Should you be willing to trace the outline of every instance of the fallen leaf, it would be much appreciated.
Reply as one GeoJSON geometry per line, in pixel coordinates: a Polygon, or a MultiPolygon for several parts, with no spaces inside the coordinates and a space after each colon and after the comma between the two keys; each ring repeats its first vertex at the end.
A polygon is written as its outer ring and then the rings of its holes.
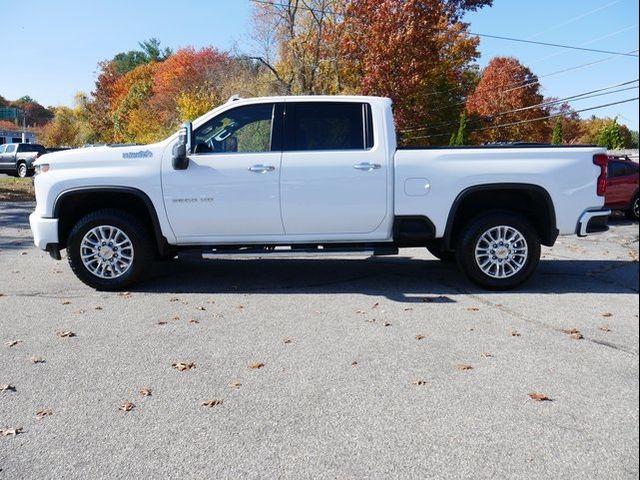
{"type": "Polygon", "coordinates": [[[283,341],[284,344],[288,344],[292,343],[292,339],[290,338],[285,338],[283,341]]]}
{"type": "Polygon", "coordinates": [[[176,315],[177,316],[172,317],[172,320],[175,321],[179,321],[180,319],[180,317],[176,315]]]}
{"type": "Polygon", "coordinates": [[[424,336],[426,335],[419,334],[415,336],[416,341],[417,340],[421,340],[427,337],[424,336]]]}
{"type": "Polygon", "coordinates": [[[383,324],[384,327],[387,327],[393,325],[390,322],[386,321],[383,324]]]}
{"type": "Polygon", "coordinates": [[[413,380],[412,384],[417,385],[426,385],[427,382],[425,380],[421,379],[417,379],[413,380]]]}
{"type": "Polygon", "coordinates": [[[20,340],[13,340],[11,341],[5,342],[6,347],[10,348],[15,346],[20,343],[22,343],[22,341],[20,340]]]}
{"type": "Polygon", "coordinates": [[[172,303],[181,301],[180,300],[180,299],[175,297],[172,298],[171,297],[169,301],[172,303]]]}
{"type": "Polygon", "coordinates": [[[234,381],[229,384],[228,385],[229,388],[234,389],[240,389],[238,388],[242,385],[241,382],[236,380],[237,381],[234,381]]]}
{"type": "Polygon", "coordinates": [[[413,309],[412,307],[408,307],[403,309],[405,311],[412,311],[413,309]]]}
{"type": "Polygon", "coordinates": [[[479,308],[475,307],[470,307],[465,310],[469,311],[474,312],[481,310],[479,308]]]}
{"type": "Polygon", "coordinates": [[[210,400],[202,402],[202,406],[209,407],[219,406],[223,404],[223,400],[213,399],[211,400],[210,400]]]}
{"type": "Polygon", "coordinates": [[[357,361],[353,361],[351,364],[351,366],[355,366],[359,363],[357,361]]]}
{"type": "Polygon", "coordinates": [[[30,361],[35,364],[44,363],[46,363],[46,361],[43,357],[37,356],[32,356],[31,358],[30,356],[30,361]]]}
{"type": "Polygon", "coordinates": [[[119,410],[124,412],[128,412],[134,409],[136,405],[131,402],[125,402],[118,407],[119,410]]]}
{"type": "Polygon", "coordinates": [[[239,305],[235,307],[240,310],[244,309],[244,306],[243,305],[239,305]]]}
{"type": "Polygon", "coordinates": [[[45,417],[45,416],[49,416],[53,415],[53,414],[52,410],[48,409],[40,409],[36,411],[36,417],[39,419],[41,419],[45,417]]]}
{"type": "Polygon", "coordinates": [[[552,399],[546,395],[541,393],[540,393],[533,392],[528,394],[528,395],[532,400],[537,401],[552,401],[552,399]]]}
{"type": "Polygon", "coordinates": [[[487,352],[483,352],[479,355],[484,358],[489,358],[494,356],[490,353],[487,352]]]}
{"type": "Polygon", "coordinates": [[[24,432],[22,427],[17,427],[19,428],[12,428],[14,429],[7,428],[0,430],[0,434],[4,436],[15,436],[24,432]]]}
{"type": "Polygon", "coordinates": [[[563,331],[564,333],[569,335],[572,339],[579,340],[584,338],[582,334],[579,330],[575,328],[570,328],[572,329],[564,329],[563,331]]]}
{"type": "Polygon", "coordinates": [[[598,329],[604,332],[610,332],[611,330],[609,326],[605,325],[598,327],[598,329]]]}
{"type": "Polygon", "coordinates": [[[62,301],[61,304],[62,305],[68,305],[72,303],[68,300],[64,300],[66,301],[62,301]]]}
{"type": "Polygon", "coordinates": [[[103,310],[103,307],[98,305],[99,306],[95,306],[94,309],[97,310],[103,310]]]}
{"type": "Polygon", "coordinates": [[[250,363],[248,366],[248,368],[253,369],[260,369],[264,367],[265,365],[264,363],[260,362],[253,362],[255,363],[250,363]]]}
{"type": "Polygon", "coordinates": [[[369,323],[373,323],[376,322],[376,319],[374,318],[370,319],[365,320],[369,323]]]}
{"type": "Polygon", "coordinates": [[[365,314],[367,313],[363,310],[356,310],[356,312],[354,313],[359,314],[365,314]]]}
{"type": "Polygon", "coordinates": [[[160,325],[165,325],[168,323],[165,321],[158,321],[157,324],[160,325]]]}
{"type": "Polygon", "coordinates": [[[4,385],[0,385],[0,392],[10,391],[14,392],[16,391],[16,387],[10,384],[2,384],[4,385]]]}
{"type": "Polygon", "coordinates": [[[198,320],[192,319],[187,322],[190,324],[199,324],[200,322],[198,320]]]}
{"type": "Polygon", "coordinates": [[[186,371],[190,370],[195,367],[195,363],[191,362],[180,362],[172,364],[172,367],[179,371],[186,371]]]}
{"type": "Polygon", "coordinates": [[[56,335],[62,338],[66,338],[75,337],[76,335],[74,332],[70,331],[58,331],[57,330],[56,335]]]}
{"type": "Polygon", "coordinates": [[[19,253],[21,254],[19,255],[23,256],[27,255],[27,252],[23,251],[19,253]]]}
{"type": "Polygon", "coordinates": [[[205,307],[201,306],[197,306],[196,309],[200,311],[204,311],[206,310],[205,307]]]}
{"type": "Polygon", "coordinates": [[[472,370],[473,368],[474,367],[468,364],[457,364],[456,367],[458,370],[465,371],[472,370]]]}
{"type": "Polygon", "coordinates": [[[374,309],[378,307],[379,306],[379,302],[375,302],[373,306],[370,308],[374,309]]]}
{"type": "Polygon", "coordinates": [[[520,332],[519,332],[515,330],[514,330],[510,332],[510,336],[515,337],[519,337],[521,336],[520,332]]]}
{"type": "Polygon", "coordinates": [[[602,317],[608,318],[613,316],[613,314],[608,312],[604,313],[601,313],[602,317]]]}
{"type": "Polygon", "coordinates": [[[139,390],[140,395],[144,397],[152,396],[152,389],[148,387],[143,387],[143,388],[139,390]]]}

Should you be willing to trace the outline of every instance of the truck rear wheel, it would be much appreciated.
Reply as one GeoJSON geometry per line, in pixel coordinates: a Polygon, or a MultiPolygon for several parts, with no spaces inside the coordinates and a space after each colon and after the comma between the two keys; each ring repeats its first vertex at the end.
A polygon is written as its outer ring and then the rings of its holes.
{"type": "Polygon", "coordinates": [[[487,213],[475,218],[461,235],[458,243],[457,256],[458,265],[462,271],[470,280],[484,288],[495,290],[506,290],[514,288],[529,279],[534,272],[539,262],[540,256],[540,242],[539,235],[529,221],[522,217],[514,214],[496,211],[487,213]]]}
{"type": "Polygon", "coordinates": [[[111,291],[122,290],[137,282],[151,261],[154,253],[152,244],[147,231],[136,218],[126,212],[113,209],[104,209],[89,214],[79,220],[70,233],[67,244],[67,255],[71,269],[82,282],[98,290],[111,291]]]}

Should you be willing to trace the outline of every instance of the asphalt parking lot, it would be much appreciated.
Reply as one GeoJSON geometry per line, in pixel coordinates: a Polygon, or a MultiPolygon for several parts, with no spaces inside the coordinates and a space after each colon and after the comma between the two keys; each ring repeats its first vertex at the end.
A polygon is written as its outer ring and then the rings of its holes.
{"type": "Polygon", "coordinates": [[[32,204],[0,204],[0,385],[11,385],[0,395],[0,478],[282,478],[286,479],[411,478],[638,478],[638,225],[618,218],[609,233],[584,239],[562,238],[553,249],[546,249],[537,276],[521,290],[505,293],[480,292],[462,279],[454,267],[439,263],[423,249],[409,249],[399,257],[241,260],[201,260],[185,258],[154,267],[149,280],[127,294],[94,292],[76,280],[65,262],[56,262],[32,246],[27,216],[32,204]],[[551,401],[533,401],[532,392],[549,397],[551,401]],[[130,401],[130,412],[118,409],[130,401]]]}

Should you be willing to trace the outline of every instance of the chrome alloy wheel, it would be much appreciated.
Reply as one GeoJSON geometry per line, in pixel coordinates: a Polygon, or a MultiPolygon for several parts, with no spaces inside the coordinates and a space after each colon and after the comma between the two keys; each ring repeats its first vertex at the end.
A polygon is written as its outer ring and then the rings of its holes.
{"type": "Polygon", "coordinates": [[[80,250],[81,257],[83,264],[87,270],[96,276],[105,279],[112,279],[117,278],[123,275],[131,268],[134,257],[134,252],[133,245],[129,237],[121,230],[115,226],[107,225],[100,225],[89,230],[82,239],[80,250]]]}
{"type": "Polygon", "coordinates": [[[493,227],[483,233],[479,238],[475,247],[475,261],[482,272],[490,277],[498,279],[503,279],[511,277],[517,274],[525,266],[528,256],[528,245],[522,233],[510,226],[501,225],[493,227]]]}

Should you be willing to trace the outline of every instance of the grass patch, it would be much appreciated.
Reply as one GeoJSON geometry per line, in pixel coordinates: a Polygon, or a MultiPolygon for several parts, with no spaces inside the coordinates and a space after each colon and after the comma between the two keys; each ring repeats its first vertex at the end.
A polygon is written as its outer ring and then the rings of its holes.
{"type": "Polygon", "coordinates": [[[33,178],[19,178],[0,176],[0,201],[35,201],[35,196],[33,182],[33,178]]]}

